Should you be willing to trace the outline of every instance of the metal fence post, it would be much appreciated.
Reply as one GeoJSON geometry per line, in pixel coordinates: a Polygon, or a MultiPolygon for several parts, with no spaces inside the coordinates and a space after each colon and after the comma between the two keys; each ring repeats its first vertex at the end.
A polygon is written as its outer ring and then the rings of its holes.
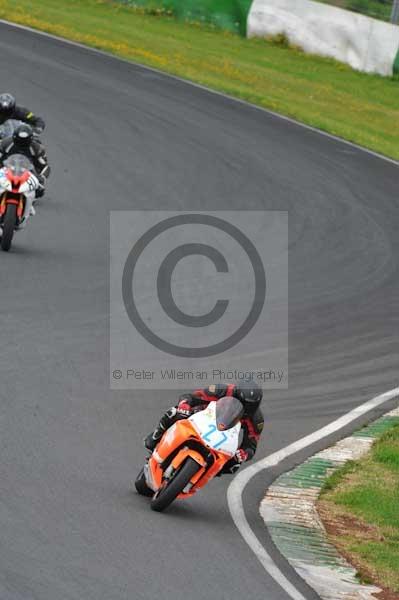
{"type": "Polygon", "coordinates": [[[391,22],[397,24],[399,24],[399,0],[393,0],[393,3],[391,17],[391,22]]]}

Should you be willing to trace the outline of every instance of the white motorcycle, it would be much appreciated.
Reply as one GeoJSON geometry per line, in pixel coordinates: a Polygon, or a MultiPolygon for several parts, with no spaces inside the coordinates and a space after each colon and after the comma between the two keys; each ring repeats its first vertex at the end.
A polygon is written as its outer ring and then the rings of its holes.
{"type": "Polygon", "coordinates": [[[13,240],[14,232],[25,228],[29,217],[35,214],[33,203],[36,195],[36,191],[40,186],[39,180],[35,174],[33,165],[24,155],[14,154],[4,161],[3,166],[0,171],[0,246],[3,251],[9,251],[13,240]]]}

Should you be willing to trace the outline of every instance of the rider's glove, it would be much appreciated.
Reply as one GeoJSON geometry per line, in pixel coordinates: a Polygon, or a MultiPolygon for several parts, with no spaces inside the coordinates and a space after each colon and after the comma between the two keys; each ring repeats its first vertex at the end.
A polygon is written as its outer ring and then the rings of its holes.
{"type": "Polygon", "coordinates": [[[192,408],[190,404],[191,398],[192,400],[191,394],[184,394],[179,397],[179,402],[177,406],[177,413],[183,416],[189,416],[193,413],[192,408]]]}
{"type": "Polygon", "coordinates": [[[238,449],[240,450],[237,450],[234,456],[236,462],[239,466],[242,463],[247,461],[248,459],[248,452],[243,449],[238,449]]]}
{"type": "Polygon", "coordinates": [[[242,463],[246,461],[249,456],[248,452],[240,448],[231,459],[227,462],[223,468],[217,475],[218,476],[225,474],[232,474],[236,473],[239,469],[242,463]]]}
{"type": "Polygon", "coordinates": [[[178,406],[177,411],[177,415],[179,415],[181,417],[187,417],[191,416],[192,412],[192,410],[184,407],[185,406],[178,406]]]}

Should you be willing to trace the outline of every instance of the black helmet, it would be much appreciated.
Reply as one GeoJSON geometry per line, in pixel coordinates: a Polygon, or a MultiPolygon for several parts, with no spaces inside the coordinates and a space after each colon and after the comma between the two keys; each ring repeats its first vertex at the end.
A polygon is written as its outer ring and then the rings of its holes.
{"type": "Polygon", "coordinates": [[[26,124],[18,126],[16,130],[14,131],[13,136],[14,143],[21,147],[27,147],[31,144],[33,137],[33,131],[31,127],[26,124]]]}
{"type": "Polygon", "coordinates": [[[237,382],[236,387],[239,397],[244,406],[245,412],[246,414],[253,415],[259,407],[262,401],[263,396],[263,392],[261,388],[257,383],[252,380],[244,380],[237,382]]]}
{"type": "Polygon", "coordinates": [[[0,115],[5,117],[9,117],[12,116],[14,110],[16,105],[16,101],[15,99],[11,94],[7,93],[2,93],[4,94],[0,94],[0,115]]]}

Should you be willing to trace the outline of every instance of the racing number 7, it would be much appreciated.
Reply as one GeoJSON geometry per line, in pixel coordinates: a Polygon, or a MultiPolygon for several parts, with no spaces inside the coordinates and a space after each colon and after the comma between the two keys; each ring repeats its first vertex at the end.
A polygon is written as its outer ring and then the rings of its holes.
{"type": "Polygon", "coordinates": [[[206,441],[215,449],[219,447],[228,439],[226,434],[223,432],[219,432],[215,424],[211,423],[206,433],[202,438],[206,441]],[[220,441],[216,441],[219,434],[221,435],[220,441]]]}

